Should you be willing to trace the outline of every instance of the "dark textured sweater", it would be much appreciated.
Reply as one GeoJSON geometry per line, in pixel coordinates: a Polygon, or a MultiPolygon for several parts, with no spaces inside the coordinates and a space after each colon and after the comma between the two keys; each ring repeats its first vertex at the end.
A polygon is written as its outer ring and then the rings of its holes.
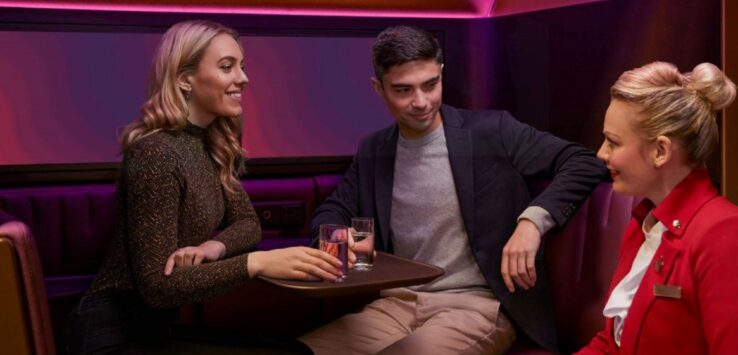
{"type": "Polygon", "coordinates": [[[131,146],[124,156],[116,190],[117,220],[114,239],[110,250],[89,292],[112,291],[136,291],[149,306],[157,308],[168,308],[191,302],[197,302],[249,279],[247,267],[247,251],[255,248],[261,237],[260,224],[247,195],[241,188],[234,197],[226,194],[217,175],[217,166],[206,150],[204,129],[190,125],[182,131],[161,131],[142,138],[131,146]],[[179,248],[198,245],[210,239],[218,240],[226,246],[226,254],[221,260],[190,267],[176,267],[170,276],[164,276],[164,268],[168,257],[179,248]],[[222,228],[221,232],[213,236],[214,231],[222,228]]]}

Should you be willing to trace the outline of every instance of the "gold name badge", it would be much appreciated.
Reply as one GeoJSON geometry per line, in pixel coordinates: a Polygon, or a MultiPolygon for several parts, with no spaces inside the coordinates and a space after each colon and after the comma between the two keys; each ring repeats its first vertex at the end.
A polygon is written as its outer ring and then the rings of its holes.
{"type": "Polygon", "coordinates": [[[681,299],[682,295],[682,288],[679,286],[670,285],[656,284],[653,288],[654,295],[657,297],[664,297],[668,298],[681,299]]]}

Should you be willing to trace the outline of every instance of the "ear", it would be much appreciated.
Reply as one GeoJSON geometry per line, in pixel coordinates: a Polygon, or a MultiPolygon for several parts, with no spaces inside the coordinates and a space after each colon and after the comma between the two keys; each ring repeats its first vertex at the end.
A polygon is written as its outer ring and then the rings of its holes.
{"type": "Polygon", "coordinates": [[[182,73],[178,75],[177,80],[177,85],[180,90],[189,91],[193,90],[192,89],[191,83],[192,79],[191,75],[187,73],[182,73]]]}
{"type": "Polygon", "coordinates": [[[374,90],[380,97],[384,97],[384,91],[382,85],[382,83],[375,77],[371,77],[370,79],[372,86],[374,90]]]}
{"type": "Polygon", "coordinates": [[[671,160],[673,155],[673,146],[674,142],[668,137],[664,136],[658,136],[655,141],[652,153],[652,157],[653,163],[655,168],[659,168],[663,166],[671,160]]]}

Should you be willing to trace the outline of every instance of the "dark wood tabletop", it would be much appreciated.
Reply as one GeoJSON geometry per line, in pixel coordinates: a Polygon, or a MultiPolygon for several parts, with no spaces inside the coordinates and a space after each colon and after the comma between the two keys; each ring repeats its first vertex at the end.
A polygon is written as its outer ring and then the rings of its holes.
{"type": "Polygon", "coordinates": [[[377,252],[372,270],[366,271],[350,270],[346,278],[341,282],[284,280],[258,276],[261,280],[292,292],[314,297],[329,297],[371,291],[422,284],[429,282],[444,274],[444,270],[439,267],[381,252],[377,252]]]}

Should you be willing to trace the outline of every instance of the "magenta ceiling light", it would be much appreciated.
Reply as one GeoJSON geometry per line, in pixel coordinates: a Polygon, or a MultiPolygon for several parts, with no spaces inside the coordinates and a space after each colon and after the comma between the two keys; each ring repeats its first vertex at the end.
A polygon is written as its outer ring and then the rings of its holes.
{"type": "MultiPolygon", "coordinates": [[[[137,12],[168,13],[236,14],[271,15],[320,16],[371,17],[405,17],[428,18],[478,18],[487,16],[495,0],[472,0],[460,1],[446,1],[456,5],[428,10],[424,9],[420,6],[413,8],[359,8],[347,6],[336,6],[310,7],[310,1],[295,1],[296,6],[270,6],[267,1],[243,1],[244,5],[211,5],[204,1],[200,4],[172,4],[161,1],[148,4],[142,3],[98,2],[70,1],[0,1],[0,7],[13,8],[67,10],[112,11],[137,12]]],[[[417,2],[422,5],[422,0],[417,2]]]]}
{"type": "Polygon", "coordinates": [[[570,6],[604,0],[407,0],[388,6],[385,0],[356,0],[352,1],[338,0],[325,0],[317,2],[306,0],[287,1],[283,0],[248,0],[220,1],[219,3],[176,1],[167,0],[153,1],[68,1],[64,0],[28,1],[0,1],[0,9],[7,8],[106,11],[167,13],[232,14],[314,16],[363,17],[403,17],[426,18],[485,18],[511,15],[561,7],[570,6]]]}

